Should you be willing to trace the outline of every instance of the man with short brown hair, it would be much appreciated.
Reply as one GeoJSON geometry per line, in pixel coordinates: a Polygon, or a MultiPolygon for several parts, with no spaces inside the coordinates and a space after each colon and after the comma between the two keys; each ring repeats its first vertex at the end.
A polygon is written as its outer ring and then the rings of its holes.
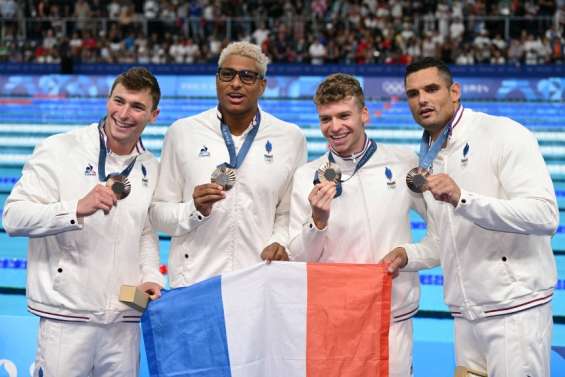
{"type": "Polygon", "coordinates": [[[158,239],[149,222],[148,211],[157,178],[158,163],[155,157],[143,147],[140,136],[147,124],[153,122],[159,114],[158,106],[160,91],[156,78],[144,68],[132,68],[116,79],[107,101],[107,114],[100,122],[62,134],[49,137],[39,144],[23,168],[22,176],[7,199],[2,222],[11,236],[29,236],[27,291],[28,311],[41,317],[34,376],[55,377],[74,377],[137,376],[139,368],[139,321],[142,314],[119,301],[120,285],[135,285],[155,298],[159,297],[163,279],[159,271],[158,239]]]}
{"type": "MultiPolygon", "coordinates": [[[[425,206],[421,196],[410,191],[403,183],[403,178],[417,160],[415,153],[406,148],[376,143],[367,136],[364,128],[369,121],[369,114],[360,83],[350,75],[338,73],[328,77],[319,85],[314,98],[318,113],[321,131],[329,145],[329,151],[324,156],[301,167],[295,172],[290,210],[290,252],[293,260],[332,263],[378,263],[395,244],[411,241],[411,227],[408,211],[413,208],[425,216],[425,206]]],[[[408,377],[412,375],[412,349],[413,343],[412,318],[418,310],[419,298],[419,282],[417,273],[403,272],[393,281],[392,294],[392,314],[389,338],[389,376],[394,377],[408,377]]]]}

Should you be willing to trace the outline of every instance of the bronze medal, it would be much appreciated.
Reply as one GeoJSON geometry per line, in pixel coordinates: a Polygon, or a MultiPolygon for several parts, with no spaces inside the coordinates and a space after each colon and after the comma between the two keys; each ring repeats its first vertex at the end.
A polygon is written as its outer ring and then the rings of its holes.
{"type": "Polygon", "coordinates": [[[410,170],[406,177],[406,183],[409,189],[417,193],[422,193],[427,190],[427,178],[430,174],[429,170],[419,167],[410,170]]]}
{"type": "Polygon", "coordinates": [[[106,182],[106,186],[110,188],[115,194],[118,200],[124,199],[130,194],[131,190],[131,185],[129,181],[126,176],[120,175],[114,175],[110,176],[106,182]]]}
{"type": "Polygon", "coordinates": [[[334,163],[327,161],[318,169],[318,177],[320,182],[324,182],[328,181],[333,182],[337,184],[341,181],[341,171],[338,165],[334,163]]]}
{"type": "Polygon", "coordinates": [[[211,176],[211,182],[222,186],[225,191],[230,190],[234,185],[236,181],[236,170],[232,168],[225,166],[218,166],[214,171],[211,176]]]}

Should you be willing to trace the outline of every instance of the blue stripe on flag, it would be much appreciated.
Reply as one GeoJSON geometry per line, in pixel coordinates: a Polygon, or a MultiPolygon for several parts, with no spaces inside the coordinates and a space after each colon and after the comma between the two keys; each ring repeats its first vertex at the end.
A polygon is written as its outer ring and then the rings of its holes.
{"type": "Polygon", "coordinates": [[[224,312],[221,289],[221,277],[218,276],[188,287],[164,291],[160,299],[150,303],[141,320],[150,375],[154,377],[231,377],[224,312]]]}

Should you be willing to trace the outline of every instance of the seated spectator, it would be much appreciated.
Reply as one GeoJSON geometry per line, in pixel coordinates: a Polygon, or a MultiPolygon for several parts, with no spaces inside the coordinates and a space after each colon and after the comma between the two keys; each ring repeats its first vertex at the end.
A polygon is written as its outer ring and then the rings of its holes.
{"type": "Polygon", "coordinates": [[[316,37],[315,42],[310,45],[309,50],[310,60],[311,64],[318,65],[319,65],[323,64],[327,53],[327,51],[322,41],[321,37],[316,37]]]}

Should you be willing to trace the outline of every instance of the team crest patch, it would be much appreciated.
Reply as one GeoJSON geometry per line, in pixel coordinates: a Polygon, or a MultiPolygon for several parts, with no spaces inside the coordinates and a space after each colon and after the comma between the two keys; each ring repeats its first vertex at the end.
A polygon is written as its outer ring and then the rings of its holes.
{"type": "Polygon", "coordinates": [[[270,163],[271,162],[273,161],[273,156],[272,151],[273,147],[271,142],[268,139],[265,145],[265,149],[266,153],[264,155],[265,161],[270,163]]]}
{"type": "Polygon", "coordinates": [[[392,170],[388,167],[385,167],[385,176],[387,180],[387,187],[391,188],[391,189],[396,187],[396,182],[394,178],[392,170]]]}
{"type": "Polygon", "coordinates": [[[142,179],[142,183],[144,186],[148,186],[147,170],[145,166],[142,163],[141,165],[142,179]]]}
{"type": "Polygon", "coordinates": [[[90,164],[88,164],[85,168],[84,175],[87,176],[96,176],[97,174],[92,165],[90,164]]]}
{"type": "Polygon", "coordinates": [[[470,148],[468,143],[466,143],[463,149],[461,163],[464,165],[466,165],[468,161],[468,156],[470,148]]]}
{"type": "Polygon", "coordinates": [[[203,145],[199,153],[199,157],[209,157],[210,155],[210,154],[206,145],[203,145]]]}

